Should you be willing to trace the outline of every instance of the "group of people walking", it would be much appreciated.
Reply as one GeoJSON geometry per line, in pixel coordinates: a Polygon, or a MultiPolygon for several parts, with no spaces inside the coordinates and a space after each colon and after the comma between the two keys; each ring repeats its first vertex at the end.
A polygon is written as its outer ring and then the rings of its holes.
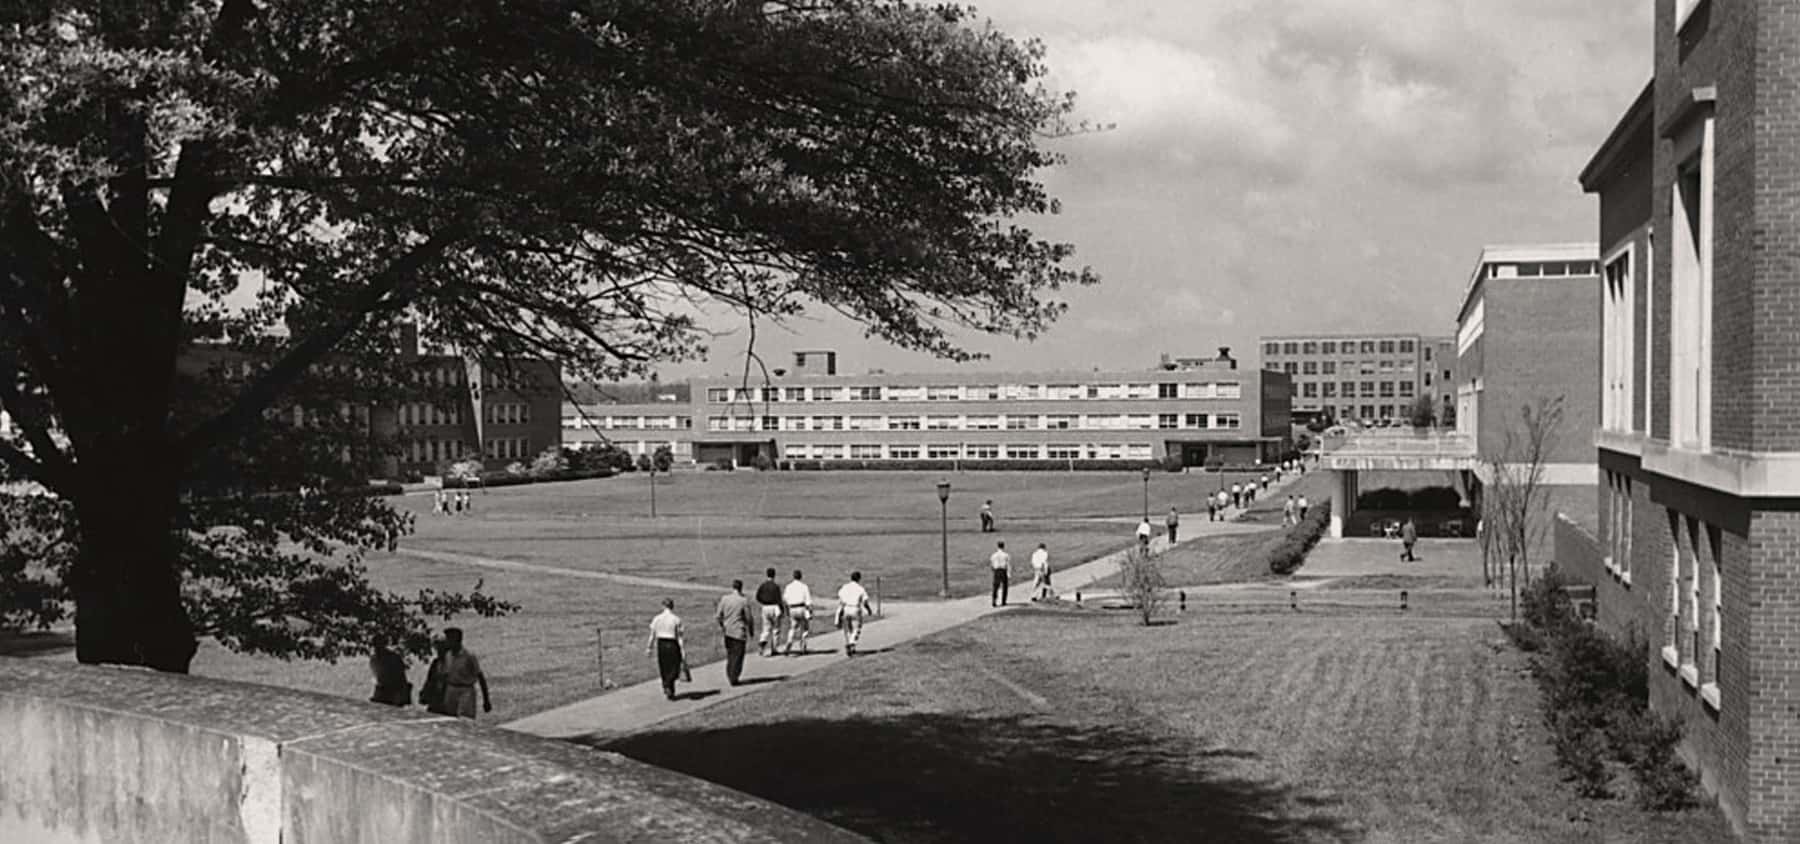
{"type": "Polygon", "coordinates": [[[472,502],[468,490],[447,490],[439,488],[435,494],[433,504],[433,515],[458,515],[468,512],[472,512],[472,502]]]}
{"type": "MultiPolygon", "coordinates": [[[[1002,607],[1008,604],[1011,575],[1012,557],[1006,550],[1005,541],[999,541],[988,560],[992,576],[991,607],[1002,607]]],[[[1048,550],[1045,543],[1039,543],[1029,559],[1033,574],[1031,601],[1047,600],[1055,596],[1050,583],[1051,576],[1048,550]]]]}
{"type": "MultiPolygon", "coordinates": [[[[775,569],[769,568],[753,596],[759,610],[753,611],[750,598],[745,596],[743,580],[732,580],[731,590],[719,599],[713,617],[726,648],[726,681],[732,686],[741,685],[749,638],[757,636],[759,656],[769,657],[808,653],[815,599],[800,570],[795,570],[785,587],[777,582],[775,569]],[[787,626],[785,644],[781,633],[784,620],[787,626]]],[[[651,620],[646,654],[655,656],[665,698],[676,699],[675,683],[692,679],[685,658],[685,623],[675,612],[673,598],[664,598],[662,611],[651,620]]],[[[837,593],[833,625],[843,633],[846,657],[855,657],[865,620],[873,614],[873,605],[859,571],[853,571],[837,593]]]]}
{"type": "MultiPolygon", "coordinates": [[[[432,713],[472,719],[476,717],[476,691],[479,690],[482,712],[492,712],[492,704],[488,684],[478,657],[464,646],[461,628],[450,627],[432,641],[435,655],[427,670],[425,682],[418,695],[418,702],[432,713]]],[[[369,662],[375,685],[370,701],[395,706],[413,705],[413,687],[408,678],[405,658],[384,642],[374,646],[369,662]]]]}

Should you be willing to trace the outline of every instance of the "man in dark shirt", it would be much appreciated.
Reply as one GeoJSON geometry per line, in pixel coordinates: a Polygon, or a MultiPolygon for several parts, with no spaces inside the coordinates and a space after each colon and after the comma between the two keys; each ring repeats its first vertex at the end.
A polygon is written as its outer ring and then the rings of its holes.
{"type": "Polygon", "coordinates": [[[729,684],[733,686],[739,685],[745,654],[745,647],[748,636],[755,629],[755,621],[750,609],[748,601],[742,593],[743,581],[733,579],[731,591],[722,596],[716,610],[715,617],[724,640],[727,657],[726,674],[729,684]]]}
{"type": "Polygon", "coordinates": [[[757,589],[755,596],[756,601],[760,606],[763,623],[758,639],[759,645],[759,655],[774,657],[779,640],[781,620],[787,613],[787,608],[783,599],[782,588],[775,580],[776,571],[773,567],[765,570],[766,579],[757,589]]]}

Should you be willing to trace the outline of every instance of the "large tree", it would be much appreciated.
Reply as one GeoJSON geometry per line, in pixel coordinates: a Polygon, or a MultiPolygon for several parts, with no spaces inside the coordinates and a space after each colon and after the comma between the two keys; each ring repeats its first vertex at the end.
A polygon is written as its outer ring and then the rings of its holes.
{"type": "MultiPolygon", "coordinates": [[[[900,346],[965,360],[955,328],[1031,338],[1061,310],[1047,292],[1095,279],[1066,265],[1071,247],[1041,240],[1013,220],[1056,210],[1037,177],[1054,159],[1041,140],[1064,130],[1071,99],[1042,87],[1042,51],[972,20],[966,10],[874,0],[472,0],[28,0],[0,5],[0,333],[0,405],[17,425],[0,443],[7,474],[45,486],[69,509],[72,553],[60,584],[73,595],[79,659],[185,671],[207,619],[193,617],[196,583],[213,583],[214,607],[256,603],[227,644],[254,648],[262,636],[309,656],[344,646],[295,638],[294,616],[259,612],[270,603],[311,609],[367,588],[358,569],[307,562],[335,545],[375,546],[403,526],[379,501],[337,496],[330,512],[231,482],[234,461],[272,433],[267,417],[293,403],[298,384],[344,354],[374,354],[397,319],[415,319],[429,335],[490,359],[539,355],[560,361],[569,377],[603,380],[646,373],[652,363],[703,353],[702,315],[723,305],[756,320],[830,308],[900,346]],[[208,401],[187,401],[176,363],[203,336],[266,344],[245,377],[214,380],[208,401]],[[242,309],[242,285],[260,285],[259,307],[242,309]]],[[[411,609],[439,610],[425,595],[411,609]]]]}

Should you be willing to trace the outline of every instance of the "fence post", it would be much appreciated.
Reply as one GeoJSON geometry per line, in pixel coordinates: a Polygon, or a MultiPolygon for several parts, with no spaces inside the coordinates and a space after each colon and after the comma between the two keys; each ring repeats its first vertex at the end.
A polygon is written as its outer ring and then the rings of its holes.
{"type": "Polygon", "coordinates": [[[602,627],[596,626],[596,665],[601,688],[605,689],[603,631],[602,627]]]}
{"type": "Polygon", "coordinates": [[[878,574],[876,578],[875,609],[875,613],[877,617],[882,617],[881,578],[878,574]]]}

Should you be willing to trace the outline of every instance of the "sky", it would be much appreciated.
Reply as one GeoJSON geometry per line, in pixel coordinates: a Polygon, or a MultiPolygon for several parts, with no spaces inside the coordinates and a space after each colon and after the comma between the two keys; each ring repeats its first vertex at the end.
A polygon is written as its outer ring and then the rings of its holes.
{"type": "MultiPolygon", "coordinates": [[[[775,367],[795,348],[836,348],[841,372],[1150,367],[1161,353],[1197,357],[1227,345],[1246,364],[1257,361],[1256,338],[1264,334],[1381,331],[1452,335],[1462,288],[1484,243],[1594,241],[1598,202],[1580,191],[1576,175],[1650,76],[1652,0],[985,0],[975,8],[1004,32],[1045,42],[1052,87],[1077,93],[1076,117],[1115,128],[1052,142],[1067,162],[1041,174],[1064,213],[1028,222],[1042,236],[1076,245],[1074,264],[1091,266],[1103,279],[1097,287],[1061,292],[1069,312],[1034,343],[964,333],[958,339],[990,359],[960,366],[863,338],[860,327],[822,314],[759,330],[756,350],[775,367]]],[[[708,361],[662,368],[663,379],[741,371],[745,331],[722,320],[708,361]]]]}

